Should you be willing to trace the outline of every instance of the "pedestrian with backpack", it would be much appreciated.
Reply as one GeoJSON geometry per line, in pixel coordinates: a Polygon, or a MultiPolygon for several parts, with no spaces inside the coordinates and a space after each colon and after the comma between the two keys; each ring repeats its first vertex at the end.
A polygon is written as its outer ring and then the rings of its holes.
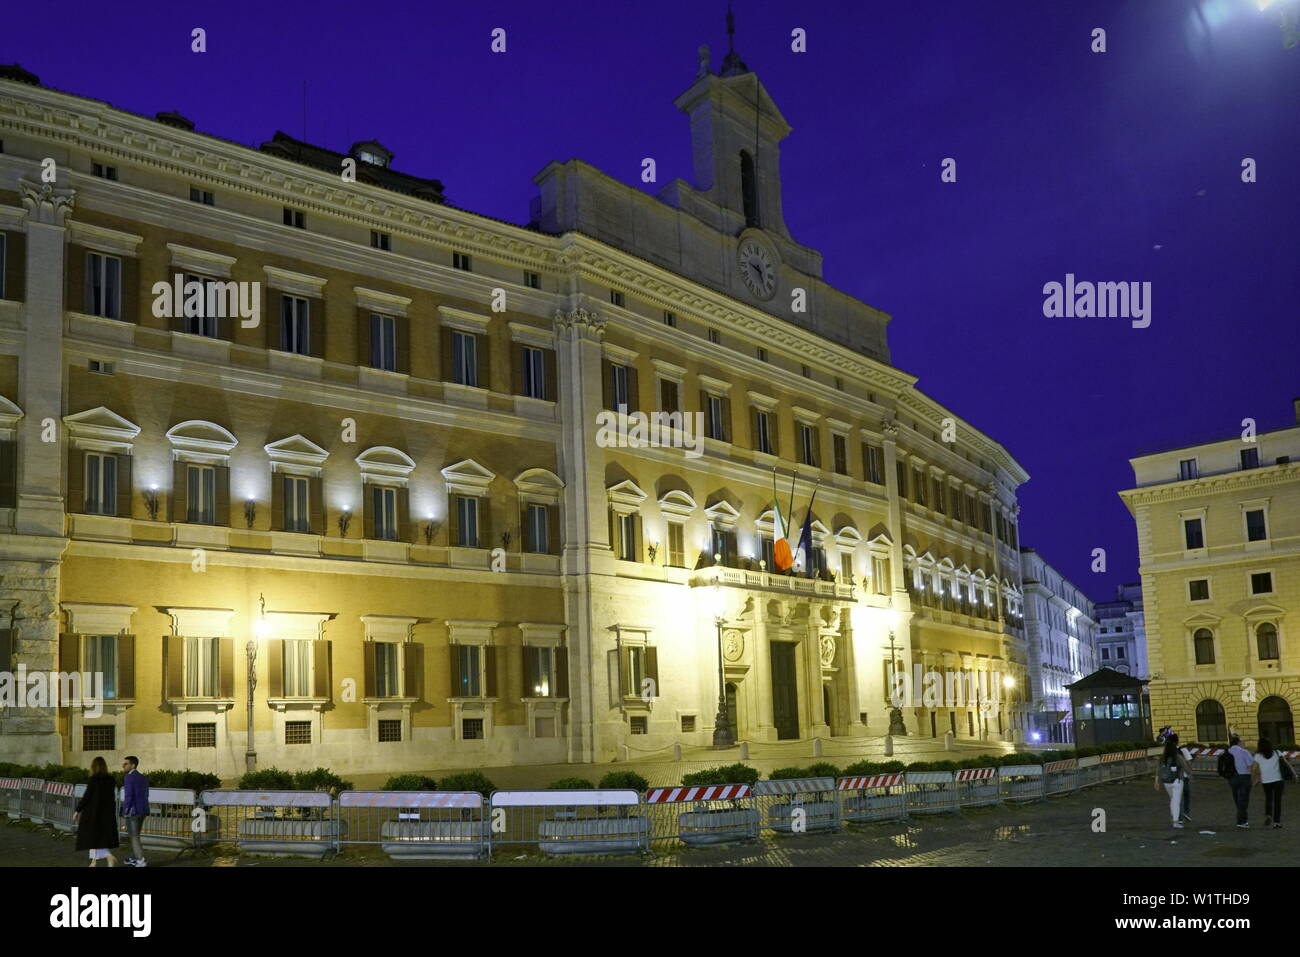
{"type": "Polygon", "coordinates": [[[1263,826],[1281,830],[1281,799],[1286,781],[1295,781],[1295,773],[1280,751],[1274,749],[1269,739],[1261,737],[1258,743],[1258,749],[1253,757],[1252,778],[1253,784],[1263,786],[1266,818],[1263,826]]]}
{"type": "Polygon", "coordinates": [[[1165,739],[1164,750],[1157,767],[1155,779],[1155,788],[1158,792],[1162,787],[1168,796],[1171,819],[1173,828],[1183,828],[1182,813],[1182,794],[1184,783],[1190,776],[1190,767],[1178,744],[1177,734],[1170,734],[1165,739]]]}
{"type": "Polygon", "coordinates": [[[1218,766],[1219,774],[1227,779],[1232,792],[1237,813],[1236,827],[1240,829],[1249,829],[1248,808],[1252,785],[1252,771],[1255,766],[1253,756],[1242,746],[1240,737],[1234,733],[1230,738],[1230,747],[1220,756],[1218,766]]]}

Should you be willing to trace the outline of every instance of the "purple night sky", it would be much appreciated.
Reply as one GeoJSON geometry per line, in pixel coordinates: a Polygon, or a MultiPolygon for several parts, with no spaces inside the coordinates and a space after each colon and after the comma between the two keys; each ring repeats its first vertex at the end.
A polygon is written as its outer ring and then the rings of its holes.
{"type": "MultiPolygon", "coordinates": [[[[1111,598],[1116,583],[1137,578],[1135,527],[1115,492],[1132,484],[1131,455],[1236,433],[1248,415],[1265,431],[1290,425],[1296,383],[1300,153],[1300,47],[1284,50],[1279,26],[1251,0],[1153,0],[1083,3],[938,0],[918,4],[805,3],[735,0],[738,50],[795,128],[782,148],[785,217],[794,238],[823,252],[827,280],[894,316],[889,339],[896,365],[920,377],[919,387],[1004,444],[1033,477],[1021,491],[1021,537],[1096,600],[1111,598]],[[1152,325],[1138,330],[1122,319],[1046,319],[1042,314],[1044,282],[1079,280],[1152,282],[1152,325]],[[1109,574],[1088,571],[1094,547],[1108,549],[1109,574]],[[1106,28],[1109,53],[1089,52],[1093,27],[1106,28]],[[957,159],[958,183],[939,182],[942,158],[957,159]],[[1258,161],[1258,183],[1240,182],[1242,158],[1258,161]],[[807,30],[808,53],[790,52],[790,31],[807,30]]],[[[253,146],[283,131],[338,150],[373,136],[396,153],[395,169],[442,179],[452,204],[513,222],[526,223],[533,175],[552,159],[582,158],[624,182],[637,183],[643,156],[658,160],[659,182],[691,177],[688,125],[671,101],[693,81],[699,44],[710,45],[716,70],[726,49],[725,2],[423,4],[284,0],[260,5],[205,5],[192,14],[158,2],[60,6],[56,26],[40,3],[7,9],[0,62],[19,62],[49,86],[144,114],[177,109],[204,132],[253,146]],[[190,29],[207,29],[208,53],[190,53],[190,29]],[[489,32],[508,30],[508,53],[489,52],[489,32]]]]}

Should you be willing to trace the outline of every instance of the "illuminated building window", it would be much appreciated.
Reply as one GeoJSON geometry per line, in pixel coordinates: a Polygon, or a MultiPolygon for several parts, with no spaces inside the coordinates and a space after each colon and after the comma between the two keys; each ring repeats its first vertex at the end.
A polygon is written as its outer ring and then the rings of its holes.
{"type": "Polygon", "coordinates": [[[455,657],[456,693],[455,697],[481,697],[483,688],[482,675],[483,656],[481,647],[477,645],[455,645],[453,653],[455,657]]]}
{"type": "Polygon", "coordinates": [[[86,310],[89,314],[106,318],[121,319],[122,264],[120,258],[94,253],[87,253],[85,258],[86,268],[86,310]]]}
{"type": "Polygon", "coordinates": [[[550,510],[548,506],[539,504],[527,504],[525,514],[525,536],[524,547],[527,552],[538,554],[548,554],[551,550],[551,544],[549,540],[550,524],[550,510]]]}
{"type": "Polygon", "coordinates": [[[85,511],[91,514],[116,515],[118,498],[117,477],[117,455],[88,452],[85,456],[85,511]]]}
{"type": "Polygon", "coordinates": [[[307,533],[309,530],[309,479],[302,477],[282,476],[283,509],[283,531],[307,533]]]}
{"type": "Polygon", "coordinates": [[[89,635],[82,638],[83,648],[83,671],[93,675],[102,673],[103,687],[102,696],[106,699],[117,698],[118,657],[118,635],[105,635],[97,636],[89,635]]]}
{"type": "Polygon", "coordinates": [[[545,358],[543,350],[539,348],[524,346],[521,350],[523,395],[537,399],[546,399],[548,390],[545,372],[545,358]]]}
{"type": "Polygon", "coordinates": [[[526,646],[524,650],[525,678],[525,697],[553,697],[557,695],[556,664],[556,649],[549,647],[536,647],[526,646]]]}
{"type": "Polygon", "coordinates": [[[288,295],[281,295],[281,324],[280,347],[281,351],[302,355],[310,355],[310,304],[307,299],[288,295]]]}
{"type": "Polygon", "coordinates": [[[727,426],[727,400],[722,395],[707,394],[704,403],[704,407],[706,422],[706,436],[719,441],[728,441],[727,426]]]}
{"type": "Polygon", "coordinates": [[[864,443],[863,449],[864,469],[865,480],[873,484],[883,485],[883,457],[880,447],[864,443]]]}
{"type": "Polygon", "coordinates": [[[373,524],[373,538],[380,540],[398,541],[397,489],[384,486],[372,486],[370,490],[371,506],[371,517],[373,524]]]}
{"type": "Polygon", "coordinates": [[[398,364],[397,349],[397,319],[392,316],[373,314],[369,317],[370,327],[370,364],[372,368],[393,372],[397,371],[398,364]]]}
{"type": "Polygon", "coordinates": [[[313,644],[312,640],[295,639],[283,641],[282,649],[283,653],[282,671],[283,697],[310,697],[313,693],[313,644]]]}
{"type": "Polygon", "coordinates": [[[377,641],[373,643],[374,665],[374,697],[387,698],[400,696],[400,665],[401,647],[395,642],[385,642],[377,641]]]}
{"type": "Polygon", "coordinates": [[[800,423],[797,426],[797,433],[800,463],[814,467],[819,467],[818,454],[818,440],[816,427],[800,423]]]}
{"type": "Polygon", "coordinates": [[[479,533],[479,502],[477,498],[470,496],[456,495],[454,499],[457,522],[457,536],[456,543],[459,547],[476,548],[481,547],[479,533]]]}
{"type": "Polygon", "coordinates": [[[479,386],[477,361],[477,335],[453,330],[451,334],[452,360],[452,381],[459,384],[474,387],[479,386]]]}
{"type": "Polygon", "coordinates": [[[775,447],[775,438],[773,413],[765,410],[755,410],[755,450],[767,454],[776,454],[775,447]]]}
{"type": "Polygon", "coordinates": [[[668,549],[667,564],[673,567],[685,567],[684,534],[684,526],[678,522],[669,522],[667,526],[668,549]]]}
{"type": "Polygon", "coordinates": [[[216,697],[219,683],[220,669],[220,641],[214,637],[185,637],[184,642],[184,690],[186,698],[207,698],[216,697]]]}
{"type": "Polygon", "coordinates": [[[852,554],[844,551],[840,556],[840,573],[843,580],[847,581],[853,578],[854,563],[852,554]]]}
{"type": "Polygon", "coordinates": [[[696,729],[697,715],[681,715],[681,733],[693,733],[696,729]]]}
{"type": "Polygon", "coordinates": [[[609,367],[609,383],[611,408],[617,410],[624,408],[630,408],[628,367],[613,362],[609,367]]]}

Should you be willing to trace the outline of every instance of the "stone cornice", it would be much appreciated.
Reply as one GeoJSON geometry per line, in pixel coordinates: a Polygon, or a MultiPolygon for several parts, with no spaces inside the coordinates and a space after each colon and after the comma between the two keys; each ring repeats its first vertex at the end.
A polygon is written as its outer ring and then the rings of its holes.
{"type": "Polygon", "coordinates": [[[1282,465],[1264,466],[1254,469],[1239,470],[1202,477],[1196,479],[1138,487],[1120,491],[1119,495],[1131,509],[1138,506],[1193,500],[1237,490],[1264,489],[1300,480],[1300,461],[1282,465]]]}

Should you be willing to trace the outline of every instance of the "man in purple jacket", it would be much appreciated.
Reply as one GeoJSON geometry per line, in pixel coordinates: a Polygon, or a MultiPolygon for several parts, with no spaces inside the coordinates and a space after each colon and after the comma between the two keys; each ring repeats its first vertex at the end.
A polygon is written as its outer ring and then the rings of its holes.
{"type": "Polygon", "coordinates": [[[149,787],[147,777],[138,770],[138,757],[128,756],[123,760],[124,786],[122,812],[126,825],[132,853],[125,863],[129,866],[142,867],[146,866],[140,835],[143,819],[149,814],[149,787]]]}

